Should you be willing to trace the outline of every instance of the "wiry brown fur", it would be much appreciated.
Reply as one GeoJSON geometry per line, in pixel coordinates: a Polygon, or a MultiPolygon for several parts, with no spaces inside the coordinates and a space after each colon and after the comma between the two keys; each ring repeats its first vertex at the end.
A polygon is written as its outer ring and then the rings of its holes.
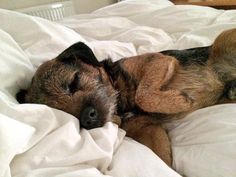
{"type": "Polygon", "coordinates": [[[170,145],[167,134],[161,125],[161,121],[182,118],[187,114],[197,109],[212,105],[221,101],[224,96],[233,99],[235,98],[235,88],[232,80],[236,79],[236,28],[222,33],[215,41],[210,52],[210,56],[205,64],[193,64],[183,65],[174,57],[157,53],[150,53],[123,59],[114,63],[109,60],[107,60],[99,64],[89,48],[80,43],[74,45],[65,51],[56,58],[41,65],[36,73],[29,89],[18,95],[23,101],[21,102],[42,103],[55,108],[63,110],[77,117],[80,121],[82,126],[88,129],[101,126],[108,121],[117,120],[117,115],[124,117],[121,127],[127,131],[127,135],[148,146],[168,164],[171,165],[171,154],[170,145]],[[225,96],[226,91],[228,96],[225,96]]]}

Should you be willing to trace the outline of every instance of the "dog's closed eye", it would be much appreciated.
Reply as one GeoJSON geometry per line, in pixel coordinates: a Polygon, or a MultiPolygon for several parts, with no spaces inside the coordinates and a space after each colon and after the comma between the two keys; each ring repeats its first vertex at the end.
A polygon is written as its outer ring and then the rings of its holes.
{"type": "Polygon", "coordinates": [[[73,95],[74,93],[80,89],[80,80],[79,73],[78,72],[74,73],[74,74],[71,80],[71,81],[68,85],[67,90],[69,93],[73,95]]]}

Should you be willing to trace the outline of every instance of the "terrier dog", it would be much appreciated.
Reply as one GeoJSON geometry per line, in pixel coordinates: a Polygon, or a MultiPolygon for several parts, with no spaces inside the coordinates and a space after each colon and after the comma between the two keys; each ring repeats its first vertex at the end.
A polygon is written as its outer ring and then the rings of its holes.
{"type": "Polygon", "coordinates": [[[54,59],[46,62],[39,67],[32,80],[30,87],[26,90],[22,90],[17,94],[17,98],[20,103],[37,103],[44,104],[62,110],[71,114],[78,118],[82,127],[89,129],[102,126],[108,121],[119,122],[120,118],[116,116],[124,117],[121,127],[127,131],[127,135],[149,147],[161,158],[169,165],[171,164],[171,153],[169,140],[167,135],[161,124],[163,121],[182,118],[187,114],[197,109],[216,104],[225,94],[231,99],[235,99],[234,80],[236,77],[236,28],[222,33],[215,41],[213,46],[178,51],[174,50],[160,53],[150,53],[122,59],[113,63],[110,59],[99,63],[91,49],[83,43],[80,42],[73,45],[64,51],[54,59]]]}

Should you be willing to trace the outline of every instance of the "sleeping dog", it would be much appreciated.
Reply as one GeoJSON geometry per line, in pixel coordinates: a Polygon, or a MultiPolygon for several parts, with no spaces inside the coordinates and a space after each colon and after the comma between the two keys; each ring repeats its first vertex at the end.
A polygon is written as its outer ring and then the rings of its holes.
{"type": "Polygon", "coordinates": [[[33,78],[30,87],[26,90],[22,90],[17,94],[17,98],[20,103],[37,103],[44,104],[62,110],[71,114],[78,118],[82,127],[89,129],[103,126],[106,121],[119,121],[116,115],[123,118],[121,127],[127,131],[127,135],[148,146],[168,164],[171,165],[171,152],[168,137],[161,125],[163,121],[182,118],[188,113],[200,108],[216,104],[225,94],[231,99],[235,98],[233,81],[236,77],[236,29],[232,29],[224,32],[218,36],[212,46],[178,51],[174,50],[160,53],[149,53],[137,56],[122,59],[113,63],[110,59],[99,63],[91,49],[83,43],[79,42],[68,48],[55,58],[42,64],[38,69],[33,78]]]}

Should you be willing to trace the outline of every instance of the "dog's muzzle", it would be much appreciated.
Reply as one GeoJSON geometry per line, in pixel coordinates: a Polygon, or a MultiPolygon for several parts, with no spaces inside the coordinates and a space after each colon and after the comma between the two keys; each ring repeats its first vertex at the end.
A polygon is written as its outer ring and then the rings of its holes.
{"type": "Polygon", "coordinates": [[[91,107],[86,107],[82,112],[80,118],[80,123],[83,128],[90,129],[102,126],[98,116],[98,112],[95,108],[91,107]]]}

